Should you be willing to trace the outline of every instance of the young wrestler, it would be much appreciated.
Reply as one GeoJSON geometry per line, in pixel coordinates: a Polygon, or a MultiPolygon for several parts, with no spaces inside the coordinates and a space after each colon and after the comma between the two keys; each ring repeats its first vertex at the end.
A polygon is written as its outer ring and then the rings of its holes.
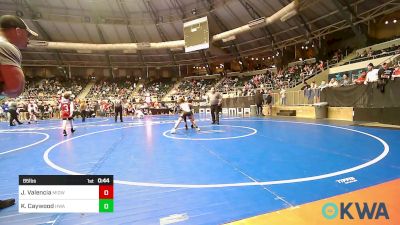
{"type": "Polygon", "coordinates": [[[185,102],[183,98],[180,98],[178,101],[178,105],[179,105],[181,112],[180,116],[176,123],[175,124],[174,128],[171,130],[171,134],[172,134],[176,133],[176,129],[185,117],[189,117],[190,120],[194,128],[196,128],[197,131],[200,131],[200,129],[195,122],[193,113],[191,109],[191,104],[187,102],[185,102]]]}
{"type": "Polygon", "coordinates": [[[32,121],[33,122],[37,123],[37,120],[36,113],[38,113],[38,108],[37,104],[33,101],[31,101],[28,105],[29,120],[28,123],[29,125],[32,121]]]}
{"type": "Polygon", "coordinates": [[[134,118],[143,119],[144,118],[144,114],[142,110],[138,107],[135,111],[134,114],[135,115],[131,118],[134,119],[134,118]]]}
{"type": "Polygon", "coordinates": [[[74,105],[72,101],[70,99],[70,93],[65,93],[60,103],[60,109],[61,117],[63,121],[62,125],[63,131],[63,135],[66,136],[67,136],[66,128],[67,124],[67,119],[70,125],[71,133],[74,133],[75,131],[73,128],[73,117],[74,105]]]}

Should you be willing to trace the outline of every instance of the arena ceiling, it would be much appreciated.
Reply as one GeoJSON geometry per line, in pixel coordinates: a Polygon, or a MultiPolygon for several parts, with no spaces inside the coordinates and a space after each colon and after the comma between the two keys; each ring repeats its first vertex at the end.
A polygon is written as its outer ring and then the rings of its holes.
{"type": "MultiPolygon", "coordinates": [[[[24,18],[29,26],[39,34],[38,40],[58,42],[93,43],[99,44],[110,43],[130,43],[174,41],[183,39],[183,22],[204,16],[208,17],[211,35],[219,33],[242,26],[253,20],[263,16],[269,17],[290,3],[290,0],[0,0],[0,14],[17,14],[24,18]]],[[[314,40],[336,31],[351,27],[356,31],[356,26],[369,21],[379,16],[393,12],[400,9],[400,0],[300,0],[298,14],[284,21],[279,20],[268,26],[237,35],[235,40],[227,42],[218,41],[214,43],[212,48],[206,51],[186,53],[182,50],[176,49],[139,50],[135,52],[113,51],[95,51],[55,50],[32,48],[23,51],[24,62],[25,66],[58,66],[119,68],[157,67],[183,65],[201,65],[212,62],[220,62],[232,59],[236,59],[257,54],[272,55],[278,49],[306,41],[314,40]]]]}

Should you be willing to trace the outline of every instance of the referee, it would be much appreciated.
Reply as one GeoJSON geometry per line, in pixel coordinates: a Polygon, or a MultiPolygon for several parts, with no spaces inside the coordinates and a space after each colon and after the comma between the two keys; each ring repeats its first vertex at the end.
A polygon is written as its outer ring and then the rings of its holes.
{"type": "Polygon", "coordinates": [[[221,109],[222,99],[222,95],[219,93],[215,91],[214,87],[212,87],[210,93],[207,97],[207,99],[210,105],[211,111],[212,120],[212,124],[216,124],[219,125],[219,112],[221,109]]]}
{"type": "Polygon", "coordinates": [[[122,101],[119,96],[116,96],[115,100],[114,101],[114,106],[115,118],[115,122],[117,122],[118,115],[119,113],[120,118],[120,122],[123,122],[122,113],[123,112],[122,101]]]}
{"type": "Polygon", "coordinates": [[[13,103],[10,103],[9,110],[10,118],[9,122],[10,124],[8,125],[13,126],[15,126],[14,121],[15,120],[19,125],[24,124],[18,120],[17,104],[15,102],[11,102],[13,103]]]}

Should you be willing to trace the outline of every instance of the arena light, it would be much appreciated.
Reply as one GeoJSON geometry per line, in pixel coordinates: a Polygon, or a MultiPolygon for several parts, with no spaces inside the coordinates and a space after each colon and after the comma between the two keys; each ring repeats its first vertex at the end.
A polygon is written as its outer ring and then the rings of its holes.
{"type": "Polygon", "coordinates": [[[390,21],[385,21],[386,26],[389,22],[390,21]]]}
{"type": "Polygon", "coordinates": [[[394,18],[393,23],[397,23],[397,20],[395,19],[394,18]]]}
{"type": "Polygon", "coordinates": [[[251,29],[252,28],[262,25],[266,23],[266,18],[264,17],[260,17],[260,18],[253,20],[249,22],[248,21],[248,25],[251,29]]]}
{"type": "Polygon", "coordinates": [[[29,40],[28,46],[31,47],[39,47],[48,46],[48,42],[46,41],[45,41],[29,40]]]}

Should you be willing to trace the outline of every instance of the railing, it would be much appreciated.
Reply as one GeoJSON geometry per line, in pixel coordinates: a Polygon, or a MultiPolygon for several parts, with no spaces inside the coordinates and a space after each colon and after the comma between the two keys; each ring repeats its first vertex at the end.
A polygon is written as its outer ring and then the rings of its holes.
{"type": "Polygon", "coordinates": [[[183,77],[183,80],[200,80],[205,79],[203,80],[210,79],[217,79],[221,77],[221,75],[219,74],[214,74],[210,75],[196,76],[183,77]]]}
{"type": "Polygon", "coordinates": [[[292,67],[293,66],[307,64],[316,63],[316,59],[315,58],[312,58],[308,59],[304,59],[306,60],[292,62],[288,64],[288,67],[292,67]]]}
{"type": "MultiPolygon", "coordinates": [[[[308,95],[312,97],[307,97],[305,96],[305,92],[304,90],[294,91],[286,91],[286,97],[285,104],[282,104],[281,94],[276,92],[272,93],[273,105],[278,106],[284,106],[282,105],[291,106],[300,106],[311,105],[319,102],[319,93],[320,93],[319,89],[310,89],[313,91],[308,95]]],[[[236,92],[230,91],[231,92],[224,93],[224,98],[244,97],[246,96],[237,95],[236,92]]]]}
{"type": "Polygon", "coordinates": [[[392,55],[399,54],[400,52],[399,50],[394,50],[396,51],[392,51],[378,54],[370,56],[358,58],[353,59],[348,62],[347,62],[342,65],[347,65],[355,63],[369,60],[373,60],[378,58],[382,58],[383,57],[392,55]]]}
{"type": "Polygon", "coordinates": [[[400,38],[396,38],[398,39],[395,39],[385,42],[369,46],[359,49],[358,48],[356,52],[360,53],[364,51],[368,51],[371,48],[373,51],[380,50],[390,47],[394,45],[398,45],[400,42],[400,38]]]}
{"type": "Polygon", "coordinates": [[[307,97],[305,96],[305,92],[304,90],[294,91],[287,91],[285,95],[286,99],[284,104],[282,104],[282,99],[280,93],[272,93],[273,100],[273,104],[277,106],[300,106],[311,105],[319,102],[319,96],[320,90],[318,89],[311,89],[312,93],[309,93],[311,97],[307,97]]]}
{"type": "Polygon", "coordinates": [[[251,71],[243,72],[231,72],[226,75],[229,77],[246,76],[250,76],[266,73],[267,71],[271,71],[276,73],[276,68],[269,68],[265,69],[251,71]]]}

